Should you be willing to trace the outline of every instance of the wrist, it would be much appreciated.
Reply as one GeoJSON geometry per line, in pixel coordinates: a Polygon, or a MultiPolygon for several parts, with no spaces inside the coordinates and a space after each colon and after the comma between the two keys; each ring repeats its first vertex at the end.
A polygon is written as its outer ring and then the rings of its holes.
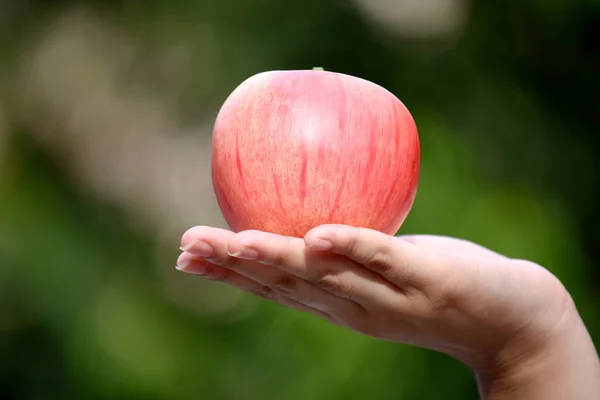
{"type": "Polygon", "coordinates": [[[572,301],[569,306],[556,321],[553,328],[542,337],[538,334],[524,333],[510,341],[499,351],[486,366],[475,370],[482,399],[537,399],[541,400],[562,399],[577,400],[600,399],[600,362],[592,340],[572,301]]]}

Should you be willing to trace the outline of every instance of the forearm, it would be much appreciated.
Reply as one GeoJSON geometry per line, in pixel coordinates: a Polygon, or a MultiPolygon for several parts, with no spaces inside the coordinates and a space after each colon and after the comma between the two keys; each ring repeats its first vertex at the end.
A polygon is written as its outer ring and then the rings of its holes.
{"type": "Polygon", "coordinates": [[[600,363],[596,349],[584,325],[576,312],[573,320],[566,324],[568,328],[562,332],[541,351],[514,363],[509,367],[477,373],[476,374],[482,400],[489,400],[592,400],[600,399],[600,363]]]}

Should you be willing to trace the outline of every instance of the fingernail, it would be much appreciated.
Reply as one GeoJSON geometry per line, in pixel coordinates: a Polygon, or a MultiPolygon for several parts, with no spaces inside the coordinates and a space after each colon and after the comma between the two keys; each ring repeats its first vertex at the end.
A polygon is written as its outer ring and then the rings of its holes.
{"type": "Polygon", "coordinates": [[[197,239],[192,241],[186,245],[179,248],[180,250],[185,252],[193,247],[199,240],[197,239]]]}
{"type": "Polygon", "coordinates": [[[181,250],[191,253],[200,257],[206,258],[212,256],[213,252],[213,248],[207,243],[203,241],[195,241],[186,246],[181,248],[181,250]]]}
{"type": "Polygon", "coordinates": [[[238,251],[232,253],[228,252],[229,255],[236,258],[251,260],[255,260],[259,258],[259,254],[256,250],[242,246],[238,251]]]}
{"type": "Polygon", "coordinates": [[[189,261],[185,261],[182,263],[177,265],[176,268],[178,270],[184,272],[186,272],[186,268],[190,265],[191,261],[187,260],[189,261]]]}
{"type": "Polygon", "coordinates": [[[195,263],[193,264],[189,261],[182,263],[182,265],[177,265],[176,269],[182,272],[193,275],[201,276],[205,278],[211,279],[215,273],[210,270],[210,268],[205,265],[201,263],[195,263]]]}
{"type": "Polygon", "coordinates": [[[329,241],[324,239],[318,239],[307,247],[311,248],[310,249],[318,251],[327,251],[332,249],[333,248],[333,244],[329,241]]]}

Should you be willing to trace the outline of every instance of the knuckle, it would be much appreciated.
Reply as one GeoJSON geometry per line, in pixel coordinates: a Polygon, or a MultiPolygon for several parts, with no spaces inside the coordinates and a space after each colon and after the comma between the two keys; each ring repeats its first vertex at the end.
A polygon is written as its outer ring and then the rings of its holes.
{"type": "Polygon", "coordinates": [[[275,292],[270,288],[267,286],[259,285],[249,289],[249,292],[253,295],[260,298],[269,299],[274,299],[276,296],[275,292]]]}
{"type": "Polygon", "coordinates": [[[211,280],[216,281],[226,281],[230,278],[231,272],[232,271],[223,268],[219,268],[215,270],[210,272],[206,277],[211,280]]]}
{"type": "Polygon", "coordinates": [[[364,261],[364,265],[370,269],[382,273],[387,273],[394,269],[394,264],[390,256],[386,254],[380,250],[376,250],[369,255],[364,261]]]}
{"type": "Polygon", "coordinates": [[[234,270],[236,270],[240,267],[242,263],[246,262],[246,260],[239,258],[227,256],[228,257],[220,257],[213,259],[215,260],[211,259],[210,261],[217,265],[218,265],[230,268],[234,270]]]}
{"type": "Polygon", "coordinates": [[[223,261],[222,258],[218,257],[208,257],[210,258],[206,258],[206,261],[212,264],[219,266],[224,266],[228,264],[228,262],[223,261]]]}
{"type": "Polygon", "coordinates": [[[338,276],[331,274],[326,274],[315,279],[313,283],[319,288],[328,292],[334,295],[345,297],[352,291],[348,284],[344,283],[338,276]]]}
{"type": "Polygon", "coordinates": [[[351,234],[353,233],[348,234],[347,239],[346,246],[348,250],[352,253],[356,253],[359,246],[361,240],[364,235],[364,228],[356,227],[357,228],[353,228],[355,233],[351,234]]]}
{"type": "Polygon", "coordinates": [[[267,263],[275,267],[281,267],[287,264],[286,261],[286,253],[283,251],[276,251],[276,252],[271,253],[267,263]]]}
{"type": "Polygon", "coordinates": [[[270,265],[279,268],[285,266],[289,264],[289,250],[290,246],[288,237],[281,236],[275,239],[271,238],[270,243],[269,249],[265,251],[265,257],[259,260],[260,263],[270,265]]]}
{"type": "Polygon", "coordinates": [[[321,303],[316,299],[314,294],[312,291],[308,290],[307,291],[297,298],[295,300],[305,306],[311,309],[320,309],[321,303]]]}
{"type": "Polygon", "coordinates": [[[395,268],[395,264],[392,250],[394,247],[396,237],[388,235],[382,235],[381,241],[366,255],[363,261],[363,264],[371,269],[382,273],[386,273],[395,268]]]}
{"type": "Polygon", "coordinates": [[[290,296],[297,292],[298,287],[298,283],[297,279],[289,275],[282,275],[273,280],[269,285],[272,289],[283,294],[290,296]]]}

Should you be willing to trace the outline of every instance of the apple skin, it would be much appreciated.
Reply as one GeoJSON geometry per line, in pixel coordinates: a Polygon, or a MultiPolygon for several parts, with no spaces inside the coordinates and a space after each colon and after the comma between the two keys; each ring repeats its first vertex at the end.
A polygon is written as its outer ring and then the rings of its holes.
{"type": "Polygon", "coordinates": [[[218,204],[231,231],[258,230],[301,238],[312,228],[324,224],[341,224],[370,228],[392,235],[396,233],[409,213],[416,195],[420,165],[420,147],[417,129],[413,117],[400,100],[387,90],[369,81],[343,74],[320,70],[265,71],[249,78],[238,86],[226,100],[219,112],[214,126],[212,148],[212,181],[218,204]]]}

